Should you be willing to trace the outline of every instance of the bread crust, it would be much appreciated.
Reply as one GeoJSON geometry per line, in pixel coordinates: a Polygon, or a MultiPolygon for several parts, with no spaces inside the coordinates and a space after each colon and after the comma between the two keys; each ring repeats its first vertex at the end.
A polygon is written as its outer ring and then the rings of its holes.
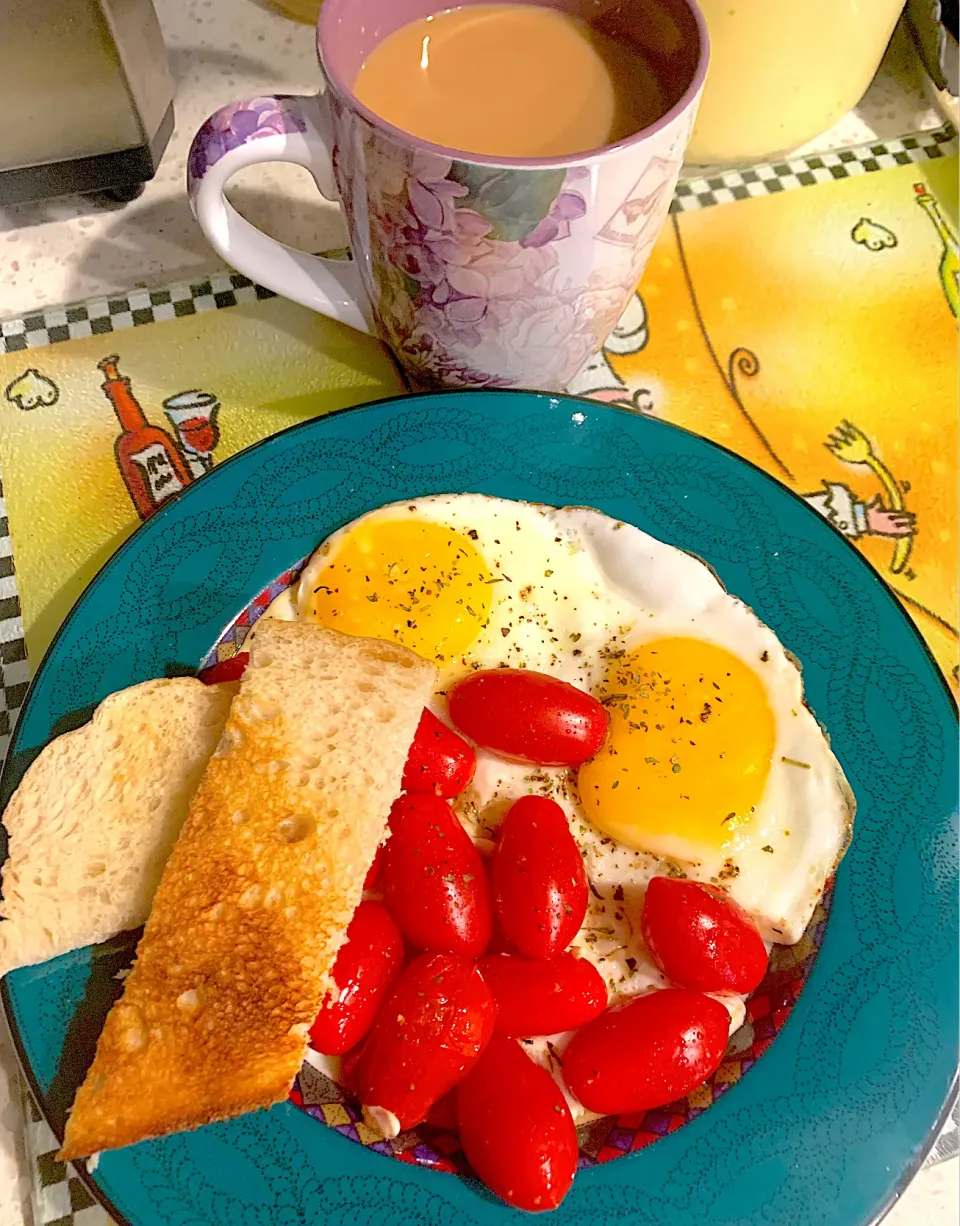
{"type": "Polygon", "coordinates": [[[165,869],[123,996],[109,1013],[94,1059],[68,1120],[61,1158],[65,1160],[267,1107],[286,1098],[305,1054],[307,1033],[330,982],[330,971],[361,893],[363,878],[384,835],[390,806],[398,793],[406,755],[436,678],[436,668],[400,645],[346,636],[311,623],[267,621],[260,627],[220,745],[206,768],[184,828],[165,869]]]}

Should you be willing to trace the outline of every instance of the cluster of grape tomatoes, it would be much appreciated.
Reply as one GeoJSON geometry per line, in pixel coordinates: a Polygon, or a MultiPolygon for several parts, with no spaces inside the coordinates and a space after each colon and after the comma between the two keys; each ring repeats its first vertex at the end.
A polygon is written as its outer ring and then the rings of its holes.
{"type": "Polygon", "coordinates": [[[530,1212],[556,1208],[569,1190],[577,1166],[578,1138],[566,1098],[552,1075],[527,1055],[519,1039],[575,1031],[561,1058],[566,1088],[589,1110],[602,1114],[635,1112],[666,1105],[705,1082],[721,1063],[727,1044],[730,1014],[715,994],[752,992],[767,970],[767,949],[750,917],[718,887],[658,876],[649,883],[639,920],[646,949],[673,985],[608,1009],[606,984],[595,966],[569,951],[587,910],[589,886],[581,855],[560,805],[547,797],[528,795],[514,802],[503,819],[492,855],[485,861],[449,804],[471,781],[477,761],[472,743],[516,762],[577,767],[598,751],[607,732],[607,713],[593,697],[555,678],[525,670],[504,669],[470,674],[448,693],[450,720],[469,742],[425,709],[406,763],[402,791],[389,816],[390,836],[377,855],[333,971],[337,991],[327,998],[309,1034],[312,1047],[321,1054],[341,1057],[341,1081],[361,1102],[367,1122],[389,1138],[428,1119],[456,1128],[469,1163],[484,1183],[507,1203],[530,1212]]]}

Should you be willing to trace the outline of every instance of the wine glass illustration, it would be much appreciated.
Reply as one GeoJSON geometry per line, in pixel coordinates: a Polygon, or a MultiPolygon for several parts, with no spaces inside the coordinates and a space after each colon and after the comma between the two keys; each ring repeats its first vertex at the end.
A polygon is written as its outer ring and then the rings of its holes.
{"type": "Polygon", "coordinates": [[[220,403],[214,394],[198,390],[189,390],[167,398],[163,402],[164,411],[175,430],[186,460],[194,477],[200,477],[214,466],[213,453],[219,441],[219,431],[217,425],[220,403]]]}

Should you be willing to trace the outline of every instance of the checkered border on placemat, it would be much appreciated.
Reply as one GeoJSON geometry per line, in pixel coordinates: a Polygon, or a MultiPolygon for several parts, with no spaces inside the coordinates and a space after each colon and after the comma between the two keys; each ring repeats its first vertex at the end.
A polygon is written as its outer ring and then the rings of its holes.
{"type": "Polygon", "coordinates": [[[20,604],[15,580],[12,542],[9,532],[5,501],[0,483],[0,767],[5,758],[12,729],[23,703],[30,677],[30,672],[27,660],[20,604]]]}
{"type": "MultiPolygon", "coordinates": [[[[195,282],[177,282],[155,290],[139,289],[126,294],[102,296],[62,307],[50,308],[0,323],[0,353],[21,351],[215,310],[277,296],[238,273],[225,273],[195,282]]],[[[681,213],[838,180],[903,165],[941,159],[957,152],[957,131],[949,124],[939,129],[849,149],[729,171],[703,177],[682,174],[675,191],[670,212],[681,213]]],[[[346,249],[321,253],[332,258],[350,258],[346,249]]]]}
{"type": "Polygon", "coordinates": [[[681,175],[671,206],[671,213],[681,213],[843,179],[913,163],[921,163],[949,156],[957,152],[957,132],[950,124],[938,129],[867,145],[724,172],[704,177],[681,175]]]}
{"type": "Polygon", "coordinates": [[[276,296],[273,292],[257,285],[239,273],[227,273],[194,283],[178,282],[156,290],[139,289],[123,295],[96,298],[63,307],[50,308],[0,323],[0,352],[10,353],[144,325],[221,309],[276,296]]]}
{"type": "Polygon", "coordinates": [[[52,1131],[42,1118],[33,1098],[21,1082],[22,1107],[26,1130],[25,1140],[31,1179],[31,1202],[35,1219],[34,1226],[115,1226],[106,1211],[91,1195],[78,1176],[72,1165],[57,1160],[59,1145],[52,1131]]]}

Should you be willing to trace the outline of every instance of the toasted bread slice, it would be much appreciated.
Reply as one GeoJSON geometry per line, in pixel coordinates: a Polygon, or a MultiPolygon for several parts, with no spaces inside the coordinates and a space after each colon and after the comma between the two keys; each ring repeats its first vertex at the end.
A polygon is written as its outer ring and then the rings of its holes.
{"type": "Polygon", "coordinates": [[[31,765],[2,817],[9,836],[9,856],[3,867],[0,933],[0,974],[106,939],[145,923],[166,860],[187,816],[189,805],[204,769],[221,736],[236,686],[206,686],[192,678],[153,680],[113,694],[98,707],[89,723],[50,742],[31,765]]]}
{"type": "Polygon", "coordinates": [[[211,759],[162,878],[123,996],[108,1016],[94,1059],[68,1120],[62,1158],[72,1158],[241,1114],[285,1100],[306,1051],[306,1035],[330,983],[330,973],[400,786],[404,763],[421,714],[435,683],[436,668],[400,645],[347,636],[311,623],[270,621],[259,630],[219,748],[211,759]]]}

